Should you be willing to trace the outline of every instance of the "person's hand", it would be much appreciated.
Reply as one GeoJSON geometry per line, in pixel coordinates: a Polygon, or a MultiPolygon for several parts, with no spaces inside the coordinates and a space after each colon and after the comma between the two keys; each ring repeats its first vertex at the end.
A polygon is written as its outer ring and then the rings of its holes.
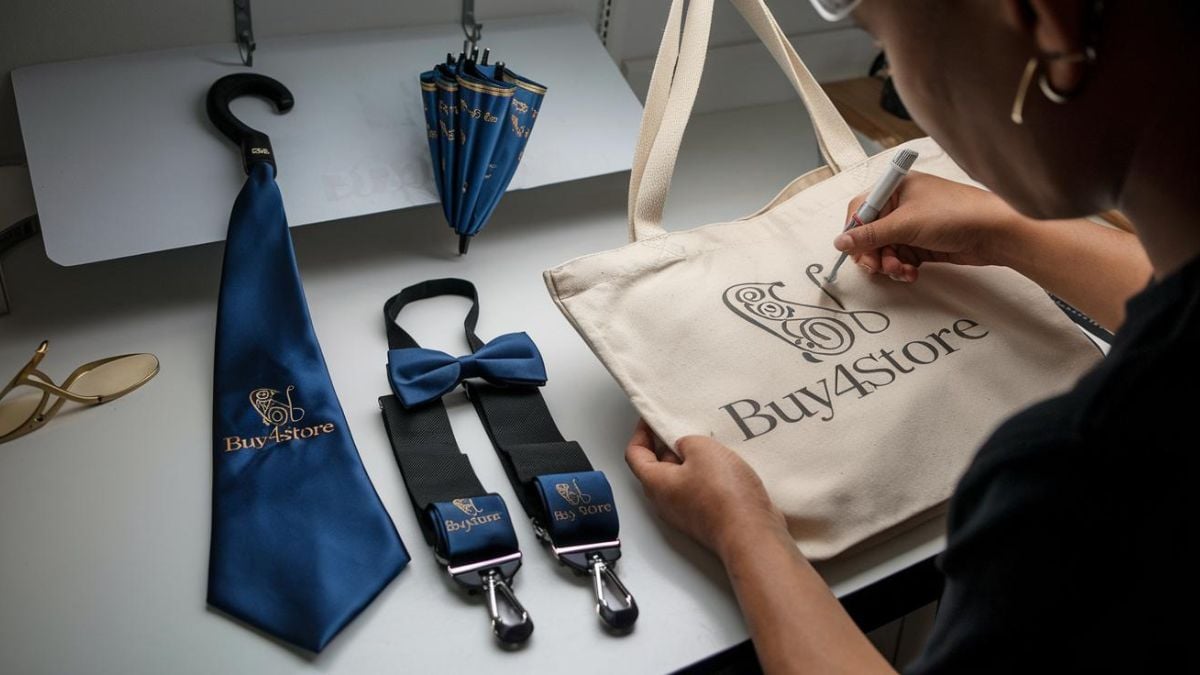
{"type": "Polygon", "coordinates": [[[724,558],[739,537],[782,532],[786,537],[786,525],[782,514],[771,502],[760,479],[750,466],[729,448],[710,438],[702,436],[688,436],[679,440],[673,454],[667,452],[660,458],[656,453],[653,433],[645,421],[639,421],[626,451],[626,460],[632,471],[642,483],[646,494],[663,520],[724,558]]]}
{"type": "MultiPolygon", "coordinates": [[[[884,274],[897,281],[914,282],[919,277],[918,268],[925,262],[941,262],[968,265],[986,265],[1003,264],[998,255],[1004,237],[1012,236],[1025,219],[996,195],[980,189],[919,172],[911,172],[900,183],[878,219],[838,235],[833,244],[839,251],[848,252],[861,269],[869,273],[884,274]]],[[[865,194],[854,198],[848,206],[847,221],[865,199],[865,194]]]]}

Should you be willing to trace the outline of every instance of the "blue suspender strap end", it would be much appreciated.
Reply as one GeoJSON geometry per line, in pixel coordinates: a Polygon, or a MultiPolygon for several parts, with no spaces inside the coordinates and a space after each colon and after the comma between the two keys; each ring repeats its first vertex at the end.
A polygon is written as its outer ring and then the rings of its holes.
{"type": "Polygon", "coordinates": [[[427,513],[435,533],[434,549],[440,563],[446,565],[448,573],[458,582],[472,590],[482,589],[487,572],[495,568],[505,582],[511,580],[521,565],[521,555],[512,522],[503,499],[496,493],[429,504],[427,513]]]}
{"type": "Polygon", "coordinates": [[[630,629],[638,616],[637,604],[614,570],[614,564],[620,556],[619,521],[610,485],[602,471],[588,471],[576,473],[545,474],[534,478],[544,509],[545,524],[533,521],[539,536],[548,542],[558,560],[572,569],[590,574],[596,601],[596,610],[601,619],[612,628],[622,630],[630,629]],[[611,603],[606,591],[610,588],[619,595],[620,607],[611,603]]]}
{"type": "Polygon", "coordinates": [[[539,390],[534,387],[497,386],[484,382],[467,382],[466,391],[487,431],[510,481],[539,538],[546,542],[560,563],[591,578],[597,614],[608,628],[620,632],[631,630],[639,614],[638,604],[615,572],[615,562],[620,558],[619,519],[611,487],[603,472],[593,470],[579,443],[563,439],[539,390]]]}
{"type": "Polygon", "coordinates": [[[485,491],[474,472],[467,457],[461,453],[454,438],[445,407],[440,400],[408,409],[394,396],[384,396],[379,399],[385,425],[399,468],[427,543],[433,547],[437,560],[454,580],[470,592],[484,594],[495,637],[505,645],[519,645],[529,639],[534,627],[533,621],[510,587],[523,559],[507,507],[499,495],[485,491]]]}

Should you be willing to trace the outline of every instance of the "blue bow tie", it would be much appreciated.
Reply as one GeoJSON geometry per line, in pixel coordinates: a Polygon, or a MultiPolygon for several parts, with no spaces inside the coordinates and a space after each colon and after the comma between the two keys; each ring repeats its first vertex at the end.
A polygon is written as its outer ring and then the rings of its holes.
{"type": "Polygon", "coordinates": [[[392,390],[405,406],[410,408],[441,397],[452,390],[465,379],[478,377],[499,385],[511,384],[540,386],[546,383],[547,377],[543,360],[535,344],[527,334],[522,332],[502,335],[487,343],[476,352],[457,358],[441,351],[419,348],[402,348],[388,350],[388,372],[392,390]]]}

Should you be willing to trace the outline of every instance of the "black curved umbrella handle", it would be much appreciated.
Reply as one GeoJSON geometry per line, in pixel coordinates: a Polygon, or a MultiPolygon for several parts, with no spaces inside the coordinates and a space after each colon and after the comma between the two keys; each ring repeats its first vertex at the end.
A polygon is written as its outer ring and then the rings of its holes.
{"type": "Polygon", "coordinates": [[[262,161],[269,163],[277,171],[273,150],[268,135],[250,127],[234,116],[229,107],[232,100],[242,96],[252,95],[261,97],[272,103],[280,114],[286,113],[294,107],[294,97],[285,85],[274,79],[258,74],[241,73],[224,76],[213,83],[208,91],[206,105],[208,118],[220,132],[240,147],[242,154],[244,171],[248,174],[252,163],[262,161]]]}

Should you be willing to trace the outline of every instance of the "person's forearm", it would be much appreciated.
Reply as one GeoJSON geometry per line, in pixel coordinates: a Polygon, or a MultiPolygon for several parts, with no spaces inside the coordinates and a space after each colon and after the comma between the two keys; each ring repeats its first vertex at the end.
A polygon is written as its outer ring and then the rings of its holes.
{"type": "Polygon", "coordinates": [[[765,673],[894,673],[892,669],[854,623],[817,573],[803,557],[786,531],[765,526],[739,529],[719,551],[748,625],[761,664],[765,673]]]}
{"type": "Polygon", "coordinates": [[[1037,221],[1022,219],[1009,230],[995,252],[998,263],[1012,268],[1086,314],[1112,332],[1124,322],[1126,301],[1146,286],[1153,272],[1150,262],[1135,235],[1085,220],[1037,221]]]}

